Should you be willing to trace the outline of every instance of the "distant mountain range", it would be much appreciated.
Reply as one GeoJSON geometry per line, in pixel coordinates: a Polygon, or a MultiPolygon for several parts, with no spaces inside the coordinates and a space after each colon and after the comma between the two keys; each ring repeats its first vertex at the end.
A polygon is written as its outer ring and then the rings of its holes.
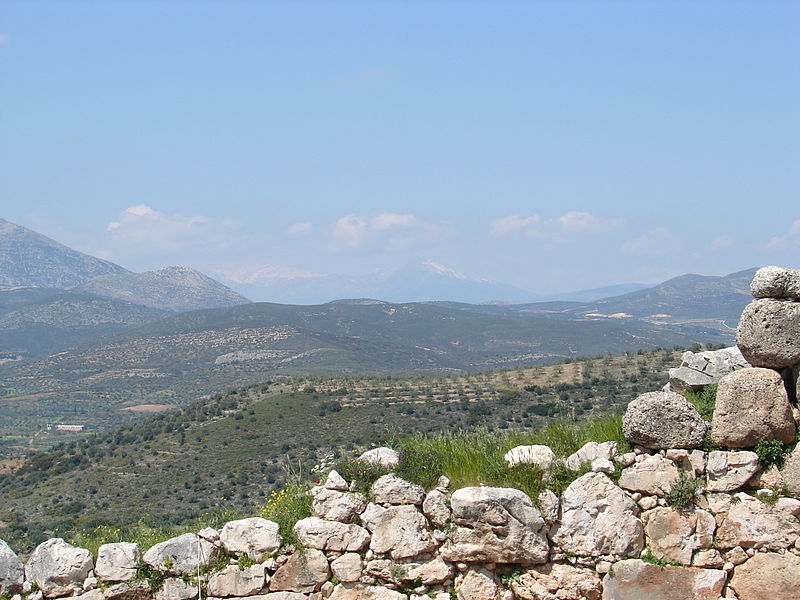
{"type": "Polygon", "coordinates": [[[126,329],[159,319],[169,313],[249,303],[247,299],[214,280],[189,267],[169,267],[156,271],[137,274],[115,264],[78,252],[34,231],[0,219],[0,351],[6,359],[46,353],[118,333],[126,329]]]}

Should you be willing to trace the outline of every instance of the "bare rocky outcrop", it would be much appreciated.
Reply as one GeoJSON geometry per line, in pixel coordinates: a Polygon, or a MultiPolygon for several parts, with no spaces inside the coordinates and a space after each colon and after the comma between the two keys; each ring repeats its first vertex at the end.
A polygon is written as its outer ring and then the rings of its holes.
{"type": "Polygon", "coordinates": [[[587,473],[576,480],[565,490],[561,500],[561,520],[550,529],[550,537],[555,545],[559,546],[562,552],[575,555],[596,557],[602,555],[638,556],[644,546],[644,533],[642,524],[638,516],[639,510],[635,502],[629,497],[605,475],[600,473],[587,473]]]}
{"type": "Polygon", "coordinates": [[[46,598],[52,598],[67,595],[71,595],[74,590],[79,589],[93,567],[93,561],[91,553],[84,549],[74,547],[60,538],[56,538],[45,541],[35,548],[24,568],[26,580],[36,584],[46,598]]]}
{"type": "Polygon", "coordinates": [[[20,560],[7,544],[4,540],[0,540],[0,594],[13,594],[22,589],[24,574],[23,566],[20,560]]]}
{"type": "Polygon", "coordinates": [[[800,301],[769,298],[753,300],[743,311],[737,330],[737,344],[745,358],[754,366],[778,369],[800,365],[800,301]]]}
{"type": "Polygon", "coordinates": [[[105,581],[130,581],[136,578],[137,568],[141,559],[141,554],[138,544],[121,542],[106,544],[100,546],[95,567],[95,573],[97,577],[105,581]]]}
{"type": "Polygon", "coordinates": [[[682,448],[690,449],[700,447],[707,431],[707,425],[694,407],[682,395],[672,392],[649,392],[639,396],[629,404],[623,419],[623,427],[626,439],[636,444],[653,449],[682,448]]]}
{"type": "Polygon", "coordinates": [[[275,552],[281,545],[282,539],[279,533],[279,527],[277,523],[258,517],[253,517],[226,523],[220,532],[220,541],[227,551],[231,553],[245,553],[253,560],[260,561],[268,554],[275,552]]]}
{"type": "Polygon", "coordinates": [[[782,554],[766,553],[758,553],[742,565],[736,568],[730,586],[736,593],[739,600],[764,600],[768,598],[800,598],[800,557],[789,553],[782,554]]]}
{"type": "Polygon", "coordinates": [[[196,573],[198,567],[210,565],[217,553],[217,549],[213,544],[193,533],[188,533],[157,544],[150,548],[143,556],[143,561],[156,570],[173,575],[190,575],[196,573]]]}
{"type": "Polygon", "coordinates": [[[723,377],[718,386],[712,424],[712,442],[730,448],[743,448],[754,447],[760,440],[777,440],[783,443],[793,442],[797,431],[786,389],[779,373],[771,369],[754,368],[731,373],[723,377]]]}
{"type": "Polygon", "coordinates": [[[759,269],[754,276],[750,286],[751,293],[756,298],[786,298],[800,300],[800,270],[784,268],[775,266],[767,266],[759,269]]]}
{"type": "Polygon", "coordinates": [[[707,600],[719,600],[727,579],[725,571],[719,570],[654,565],[637,559],[619,561],[603,580],[603,600],[674,600],[678,599],[707,600]]]}
{"type": "Polygon", "coordinates": [[[522,491],[509,488],[479,487],[468,487],[455,491],[451,498],[454,528],[446,545],[442,550],[442,556],[448,561],[479,561],[526,564],[542,563],[547,560],[549,547],[546,535],[546,524],[528,496],[522,491]]]}

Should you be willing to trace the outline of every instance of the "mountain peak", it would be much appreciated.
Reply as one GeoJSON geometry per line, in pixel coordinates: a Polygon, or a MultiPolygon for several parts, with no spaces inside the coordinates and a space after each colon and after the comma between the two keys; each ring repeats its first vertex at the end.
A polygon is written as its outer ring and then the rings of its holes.
{"type": "Polygon", "coordinates": [[[24,286],[69,289],[97,276],[127,273],[128,271],[119,265],[73,250],[43,235],[21,226],[0,218],[0,286],[24,286]]]}

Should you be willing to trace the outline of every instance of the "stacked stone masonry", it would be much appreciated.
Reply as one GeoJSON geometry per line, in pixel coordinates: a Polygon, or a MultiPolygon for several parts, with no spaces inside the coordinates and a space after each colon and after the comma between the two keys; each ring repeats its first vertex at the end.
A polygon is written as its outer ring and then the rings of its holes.
{"type": "MultiPolygon", "coordinates": [[[[165,541],[142,552],[135,543],[118,543],[102,545],[96,555],[55,538],[38,546],[24,564],[5,542],[0,541],[0,593],[12,600],[39,600],[68,597],[84,600],[233,600],[515,600],[722,600],[800,599],[800,449],[796,444],[796,385],[800,363],[800,272],[770,267],[758,271],[752,287],[757,300],[745,310],[738,336],[742,358],[732,349],[702,357],[706,364],[724,365],[713,372],[719,397],[710,427],[681,395],[671,391],[645,393],[630,404],[622,425],[634,452],[619,453],[616,442],[589,443],[569,457],[558,457],[546,446],[519,446],[506,455],[507,464],[538,464],[544,473],[557,461],[580,474],[559,496],[547,490],[534,499],[517,489],[481,486],[452,490],[445,476],[429,492],[391,473],[375,481],[368,498],[333,470],[324,483],[312,489],[312,516],[298,521],[293,530],[301,547],[293,548],[282,539],[277,524],[258,517],[231,521],[218,531],[209,528],[165,541]],[[764,468],[752,448],[762,439],[795,444],[782,467],[764,468]],[[693,501],[681,510],[667,503],[671,489],[689,479],[698,485],[693,501]],[[722,449],[704,452],[708,434],[722,449]]],[[[399,457],[390,449],[375,449],[361,458],[392,469],[399,457]]]]}

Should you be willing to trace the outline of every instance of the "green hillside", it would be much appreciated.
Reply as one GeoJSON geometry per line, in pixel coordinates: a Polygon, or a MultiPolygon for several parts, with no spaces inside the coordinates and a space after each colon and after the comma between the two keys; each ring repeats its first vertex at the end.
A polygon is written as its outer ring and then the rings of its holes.
{"type": "MultiPolygon", "coordinates": [[[[532,430],[555,420],[570,420],[621,412],[628,401],[641,392],[662,386],[667,369],[679,359],[679,351],[657,351],[613,358],[608,356],[543,367],[437,377],[300,377],[233,390],[82,440],[69,441],[29,458],[21,469],[0,476],[0,492],[5,500],[0,519],[6,541],[14,540],[14,548],[29,548],[48,535],[103,525],[124,525],[142,519],[150,524],[186,522],[207,513],[228,509],[253,512],[270,490],[280,486],[288,468],[305,472],[332,452],[338,456],[353,456],[353,452],[416,431],[450,431],[463,428],[486,427],[493,430],[532,430]]],[[[52,444],[63,434],[50,433],[52,444]]]]}

